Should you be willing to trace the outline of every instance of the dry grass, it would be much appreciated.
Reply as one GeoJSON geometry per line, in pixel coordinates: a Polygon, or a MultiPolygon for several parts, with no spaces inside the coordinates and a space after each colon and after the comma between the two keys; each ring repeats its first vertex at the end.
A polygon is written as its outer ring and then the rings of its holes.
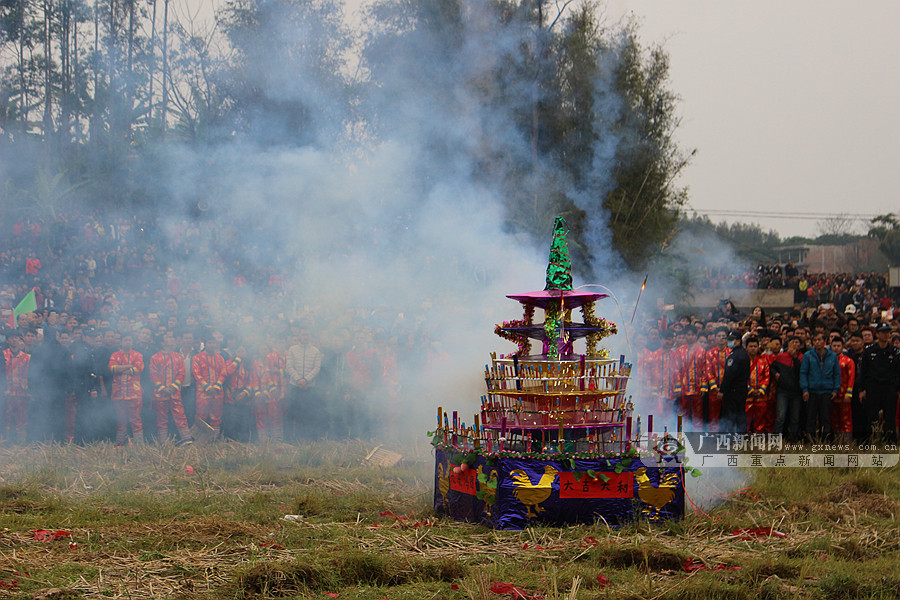
{"type": "Polygon", "coordinates": [[[759,472],[748,488],[734,493],[717,509],[689,514],[683,522],[612,529],[602,525],[501,531],[436,518],[430,510],[432,466],[429,455],[417,456],[393,469],[363,465],[372,446],[359,442],[261,447],[228,444],[195,448],[139,447],[117,450],[109,446],[0,449],[0,598],[324,598],[327,591],[346,599],[501,598],[489,590],[493,582],[504,581],[551,599],[785,598],[900,598],[900,528],[896,519],[900,489],[898,471],[799,471],[785,476],[759,472]],[[742,538],[733,528],[770,527],[784,536],[742,538]],[[49,542],[35,540],[34,529],[63,530],[72,535],[49,542]],[[686,571],[686,561],[706,569],[686,571]],[[599,573],[611,580],[601,588],[599,573]]]}

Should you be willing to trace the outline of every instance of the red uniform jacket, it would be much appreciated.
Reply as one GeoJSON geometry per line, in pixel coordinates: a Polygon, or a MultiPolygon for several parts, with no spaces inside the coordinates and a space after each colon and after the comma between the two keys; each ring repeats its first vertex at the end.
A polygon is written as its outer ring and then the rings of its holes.
{"type": "Polygon", "coordinates": [[[662,347],[653,353],[653,357],[651,361],[652,368],[650,370],[652,375],[651,380],[654,394],[662,398],[671,399],[675,398],[674,389],[676,381],[676,372],[673,367],[676,363],[675,354],[675,350],[667,351],[662,347]]]}
{"type": "Polygon", "coordinates": [[[235,358],[226,364],[227,373],[226,380],[226,392],[225,401],[231,404],[247,404],[254,396],[254,387],[255,387],[252,374],[252,364],[249,369],[244,365],[244,361],[239,358],[235,358]]]}
{"type": "Polygon", "coordinates": [[[681,393],[686,396],[691,395],[699,395],[705,391],[704,387],[704,383],[706,375],[705,351],[698,343],[690,347],[685,346],[686,350],[682,353],[684,358],[680,366],[681,382],[681,393]]]}
{"type": "Polygon", "coordinates": [[[643,348],[638,351],[635,367],[639,377],[643,377],[645,379],[649,378],[649,370],[653,360],[654,352],[646,348],[643,348]]]}
{"type": "Polygon", "coordinates": [[[731,348],[727,347],[721,350],[717,347],[714,347],[705,352],[705,381],[704,385],[707,392],[717,392],[720,384],[724,375],[725,365],[727,359],[731,352],[731,348]]]}
{"type": "MultiPolygon", "coordinates": [[[[769,359],[765,355],[759,354],[753,359],[751,359],[751,364],[749,386],[749,393],[757,392],[761,395],[751,400],[754,402],[765,402],[770,381],[769,359]]],[[[751,401],[749,394],[747,402],[751,401]]]]}
{"type": "Polygon", "coordinates": [[[688,358],[689,347],[685,344],[676,348],[672,352],[672,359],[671,368],[673,372],[673,392],[674,396],[679,397],[682,393],[682,383],[684,376],[684,371],[688,358]]]}
{"type": "Polygon", "coordinates": [[[253,399],[259,401],[270,400],[267,390],[264,386],[264,380],[267,374],[267,370],[265,362],[260,359],[255,359],[250,369],[250,389],[253,399]]]}
{"type": "Polygon", "coordinates": [[[767,389],[767,396],[769,400],[774,401],[776,397],[777,387],[777,381],[772,378],[772,364],[776,361],[777,355],[771,352],[760,353],[765,358],[769,368],[769,383],[767,389]]]}
{"type": "Polygon", "coordinates": [[[160,351],[152,356],[150,360],[150,380],[154,387],[154,392],[158,395],[164,395],[174,397],[180,397],[181,385],[185,377],[184,358],[180,353],[174,351],[170,352],[160,351]]]}
{"type": "Polygon", "coordinates": [[[23,396],[28,394],[28,371],[30,360],[30,355],[24,351],[14,354],[12,350],[8,348],[3,351],[7,386],[6,393],[11,396],[23,396]]]}
{"type": "Polygon", "coordinates": [[[196,380],[198,392],[205,394],[209,397],[218,397],[223,398],[223,390],[225,379],[228,374],[228,365],[222,356],[217,353],[211,356],[205,351],[194,356],[192,360],[192,374],[196,380]]]}
{"type": "Polygon", "coordinates": [[[26,274],[36,274],[42,267],[41,263],[39,259],[34,257],[30,257],[26,259],[26,274]]]}
{"type": "Polygon", "coordinates": [[[836,400],[850,399],[852,397],[855,378],[855,364],[854,360],[843,354],[839,354],[839,364],[841,375],[841,387],[838,396],[836,400]]]}
{"type": "Polygon", "coordinates": [[[283,398],[284,394],[284,381],[285,357],[280,352],[273,350],[265,357],[265,367],[261,382],[261,388],[267,392],[270,400],[275,400],[283,398]]]}
{"type": "Polygon", "coordinates": [[[142,394],[140,375],[144,368],[143,357],[139,352],[132,350],[126,353],[120,350],[111,355],[109,363],[110,371],[115,366],[129,366],[133,368],[123,373],[113,374],[111,399],[118,400],[128,400],[140,398],[142,394]]]}

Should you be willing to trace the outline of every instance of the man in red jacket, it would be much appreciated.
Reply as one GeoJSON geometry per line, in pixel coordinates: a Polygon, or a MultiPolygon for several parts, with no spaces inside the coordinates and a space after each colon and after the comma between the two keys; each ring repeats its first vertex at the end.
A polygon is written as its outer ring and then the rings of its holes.
{"type": "Polygon", "coordinates": [[[30,355],[24,351],[24,342],[20,331],[14,331],[7,338],[9,347],[3,351],[4,364],[6,383],[6,401],[5,420],[0,434],[6,434],[6,429],[9,429],[8,438],[19,444],[26,443],[27,427],[27,414],[29,397],[28,384],[28,372],[30,361],[30,355]]]}
{"type": "Polygon", "coordinates": [[[750,358],[750,375],[748,396],[746,402],[746,410],[748,426],[748,432],[755,433],[767,432],[768,396],[767,392],[770,382],[770,364],[767,358],[760,353],[759,339],[755,336],[750,336],[746,341],[747,352],[750,358]]]}
{"type": "Polygon", "coordinates": [[[681,378],[681,407],[684,414],[698,431],[702,430],[703,424],[703,385],[705,377],[705,352],[698,342],[698,332],[696,326],[688,325],[685,329],[685,343],[679,359],[679,374],[681,378]]]}
{"type": "Polygon", "coordinates": [[[258,416],[257,420],[260,439],[269,439],[273,441],[283,441],[283,434],[282,405],[285,392],[285,356],[279,349],[275,341],[271,338],[270,343],[271,350],[265,355],[264,368],[261,377],[260,388],[264,405],[258,407],[258,416]]]}
{"type": "Polygon", "coordinates": [[[116,413],[116,443],[119,447],[127,441],[127,428],[130,423],[132,431],[132,442],[136,444],[143,443],[143,430],[141,418],[142,398],[142,390],[140,375],[144,368],[143,356],[133,349],[133,335],[126,332],[121,339],[121,349],[110,356],[109,369],[112,374],[112,388],[110,396],[116,413]]]}
{"type": "Polygon", "coordinates": [[[175,341],[174,332],[166,332],[163,338],[163,349],[151,357],[149,370],[151,383],[153,387],[153,405],[156,416],[158,434],[160,442],[164,442],[168,437],[168,420],[171,413],[179,436],[179,444],[189,444],[193,442],[189,429],[181,398],[181,386],[185,376],[184,359],[182,355],[175,351],[175,341]]]}
{"type": "Polygon", "coordinates": [[[652,394],[656,401],[658,408],[664,411],[672,410],[672,403],[676,396],[675,388],[677,380],[677,372],[675,368],[677,361],[673,348],[674,336],[672,330],[666,330],[660,333],[661,347],[654,353],[650,362],[651,384],[652,394]]]}
{"type": "Polygon", "coordinates": [[[835,435],[835,441],[841,443],[849,443],[852,436],[853,426],[851,403],[856,373],[856,368],[854,360],[843,353],[843,340],[840,336],[833,338],[830,346],[832,351],[838,356],[839,365],[841,376],[841,386],[837,396],[833,399],[830,416],[832,430],[835,435]]]}
{"type": "Polygon", "coordinates": [[[715,331],[715,346],[709,349],[705,355],[705,375],[704,390],[709,393],[708,419],[711,431],[717,431],[722,407],[721,400],[717,397],[724,373],[726,361],[731,352],[727,340],[727,328],[721,327],[715,331]]]}
{"type": "Polygon", "coordinates": [[[238,343],[234,357],[226,363],[226,374],[222,426],[222,437],[242,442],[250,442],[252,437],[253,419],[252,402],[258,389],[258,384],[253,369],[253,359],[248,359],[246,345],[238,343]]]}
{"type": "Polygon", "coordinates": [[[209,334],[204,342],[204,350],[194,356],[192,362],[192,374],[196,383],[196,414],[195,425],[213,438],[218,438],[220,433],[224,399],[224,383],[228,373],[227,363],[219,351],[220,347],[216,335],[220,333],[216,331],[209,334]]]}

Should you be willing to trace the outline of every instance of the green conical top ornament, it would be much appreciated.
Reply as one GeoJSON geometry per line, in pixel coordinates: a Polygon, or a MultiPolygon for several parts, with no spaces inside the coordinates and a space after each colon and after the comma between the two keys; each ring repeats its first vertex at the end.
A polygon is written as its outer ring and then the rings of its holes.
{"type": "Polygon", "coordinates": [[[573,290],[573,283],[571,269],[571,261],[566,238],[567,228],[564,218],[558,216],[555,220],[553,237],[550,250],[548,267],[547,269],[545,290],[573,290]]]}

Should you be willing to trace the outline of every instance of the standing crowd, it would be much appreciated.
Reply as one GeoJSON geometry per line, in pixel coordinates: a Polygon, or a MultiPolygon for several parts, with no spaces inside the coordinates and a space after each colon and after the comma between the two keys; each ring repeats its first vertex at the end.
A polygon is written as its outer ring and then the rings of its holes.
{"type": "MultiPolygon", "coordinates": [[[[252,441],[355,437],[391,432],[410,411],[415,394],[404,388],[404,373],[421,373],[440,364],[445,355],[429,338],[425,314],[415,318],[378,305],[346,310],[300,304],[301,295],[281,273],[303,267],[304,257],[288,256],[263,236],[242,236],[243,224],[221,216],[173,224],[138,218],[105,218],[98,214],[69,213],[50,219],[0,223],[0,314],[10,321],[0,337],[5,359],[0,374],[0,438],[11,443],[56,441],[62,443],[108,440],[121,444],[172,439],[179,443],[221,438],[252,441]],[[12,308],[31,291],[37,309],[14,317],[12,308]]],[[[796,281],[796,309],[769,317],[758,307],[745,316],[728,300],[706,315],[654,318],[639,332],[635,374],[649,402],[687,416],[696,428],[784,433],[792,437],[895,438],[900,370],[900,302],[881,274],[801,274],[792,266],[756,269],[757,282],[796,281]]],[[[335,248],[315,260],[333,260],[348,249],[335,248]]]]}
{"type": "Polygon", "coordinates": [[[769,315],[759,306],[745,317],[727,299],[706,316],[686,315],[673,319],[666,316],[646,322],[636,336],[639,349],[636,364],[637,379],[646,383],[642,392],[648,402],[662,411],[681,413],[696,431],[783,433],[789,440],[874,441],[897,441],[900,422],[900,310],[895,300],[879,296],[876,310],[860,310],[850,301],[840,312],[830,301],[813,308],[798,307],[782,314],[769,315]]]}
{"type": "Polygon", "coordinates": [[[0,332],[4,361],[0,379],[0,438],[7,443],[115,441],[118,445],[170,439],[178,443],[215,439],[254,441],[360,437],[395,433],[408,409],[401,393],[401,369],[421,372],[442,355],[421,324],[376,304],[364,310],[306,305],[283,272],[299,267],[291,258],[268,247],[263,235],[246,244],[238,233],[241,225],[221,216],[215,221],[184,221],[174,226],[140,218],[103,219],[99,214],[72,214],[45,221],[28,220],[0,226],[0,312],[8,327],[0,332]],[[30,292],[34,292],[36,310],[13,316],[13,308],[30,292]]]}

